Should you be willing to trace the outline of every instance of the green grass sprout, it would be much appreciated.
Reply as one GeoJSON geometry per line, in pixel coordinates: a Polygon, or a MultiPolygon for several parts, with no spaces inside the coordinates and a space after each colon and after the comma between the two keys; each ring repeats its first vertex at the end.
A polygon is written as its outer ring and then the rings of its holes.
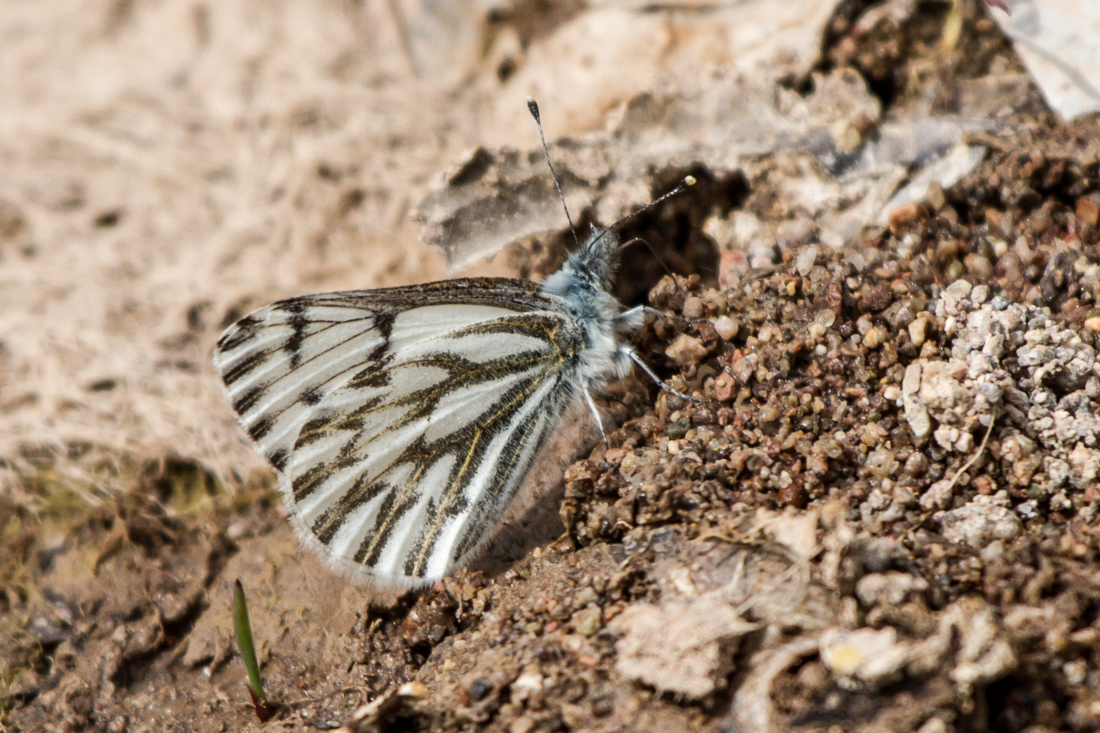
{"type": "Polygon", "coordinates": [[[234,629],[238,645],[247,674],[249,690],[256,716],[262,724],[271,718],[272,711],[264,692],[257,660],[245,595],[241,581],[237,579],[235,583],[234,604],[234,629]]]}

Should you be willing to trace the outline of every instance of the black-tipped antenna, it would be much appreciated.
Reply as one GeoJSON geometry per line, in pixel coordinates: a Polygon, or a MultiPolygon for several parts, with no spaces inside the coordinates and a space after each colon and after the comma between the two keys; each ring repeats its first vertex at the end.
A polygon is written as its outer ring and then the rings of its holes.
{"type": "Polygon", "coordinates": [[[693,186],[697,183],[697,179],[690,175],[686,175],[682,180],[675,188],[671,190],[637,210],[623,217],[602,232],[596,241],[610,233],[618,231],[625,223],[658,205],[664,201],[683,192],[688,188],[693,186]]]}
{"type": "Polygon", "coordinates": [[[529,111],[536,122],[545,159],[548,165],[558,194],[563,206],[573,236],[578,249],[580,246],[579,238],[568,208],[557,176],[552,164],[545,139],[540,117],[538,105],[532,97],[528,96],[526,101],[529,111]]]}

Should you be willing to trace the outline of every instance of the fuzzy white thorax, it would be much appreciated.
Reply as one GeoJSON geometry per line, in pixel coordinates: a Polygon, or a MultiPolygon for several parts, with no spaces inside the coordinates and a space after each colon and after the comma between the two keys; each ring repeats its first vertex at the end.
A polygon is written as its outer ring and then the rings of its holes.
{"type": "Polygon", "coordinates": [[[581,390],[605,385],[610,379],[624,375],[629,370],[631,359],[624,351],[620,340],[623,331],[636,329],[633,317],[623,321],[623,307],[609,290],[618,262],[620,245],[617,236],[609,230],[596,228],[582,246],[570,256],[559,270],[547,278],[541,289],[544,293],[561,299],[571,317],[584,328],[588,345],[582,354],[574,385],[581,390]]]}

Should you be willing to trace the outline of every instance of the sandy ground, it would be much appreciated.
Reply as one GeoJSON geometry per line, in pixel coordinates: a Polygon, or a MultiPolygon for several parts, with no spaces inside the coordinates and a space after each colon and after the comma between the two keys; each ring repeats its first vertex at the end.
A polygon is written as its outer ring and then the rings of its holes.
{"type": "Polygon", "coordinates": [[[1096,415],[1100,372],[1092,373],[1100,327],[1096,119],[1063,124],[1050,114],[1007,43],[977,4],[805,4],[496,3],[113,0],[93,3],[5,2],[0,17],[0,416],[0,726],[15,731],[304,730],[740,730],[1086,731],[1100,727],[1096,415]],[[692,173],[701,185],[631,225],[657,255],[633,247],[617,294],[682,317],[650,321],[634,342],[659,372],[709,405],[686,404],[632,378],[610,388],[605,410],[620,428],[593,450],[579,437],[545,479],[550,491],[478,564],[421,594],[375,595],[334,575],[296,544],[268,470],[237,428],[208,356],[220,330],[253,308],[290,294],[422,282],[458,272],[539,277],[554,267],[568,238],[523,101],[537,95],[574,213],[607,224],[692,173]],[[908,152],[871,167],[859,153],[933,118],[981,152],[978,166],[873,226],[878,207],[922,160],[908,152]],[[275,719],[261,726],[254,716],[233,642],[229,596],[235,578],[245,583],[275,719]],[[1016,352],[985,349],[996,314],[1015,314],[1016,352]]]}

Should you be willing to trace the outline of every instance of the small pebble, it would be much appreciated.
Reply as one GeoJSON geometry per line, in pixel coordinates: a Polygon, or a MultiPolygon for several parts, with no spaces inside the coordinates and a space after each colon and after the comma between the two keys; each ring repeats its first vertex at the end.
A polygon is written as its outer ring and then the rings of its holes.
{"type": "Polygon", "coordinates": [[[928,213],[924,206],[918,201],[898,207],[889,214],[889,226],[891,233],[895,236],[899,236],[905,231],[914,226],[928,217],[928,213]]]}
{"type": "Polygon", "coordinates": [[[727,316],[721,316],[714,321],[714,326],[715,330],[722,339],[728,341],[734,338],[737,334],[739,330],[739,325],[737,321],[727,316]]]}
{"type": "Polygon", "coordinates": [[[690,319],[699,319],[703,317],[705,313],[703,302],[700,298],[693,296],[686,299],[682,311],[683,317],[690,319]]]}
{"type": "Polygon", "coordinates": [[[822,337],[835,321],[836,317],[836,313],[830,309],[824,309],[819,311],[809,329],[809,334],[816,339],[822,337]]]}
{"type": "Polygon", "coordinates": [[[707,349],[698,339],[687,334],[681,334],[666,348],[666,355],[681,365],[691,365],[697,363],[707,355],[707,349]]]}
{"type": "Polygon", "coordinates": [[[909,332],[912,343],[919,347],[925,342],[926,336],[927,320],[924,318],[918,318],[910,323],[908,327],[909,332]]]}
{"type": "Polygon", "coordinates": [[[883,282],[876,285],[858,300],[857,306],[862,313],[877,312],[886,308],[892,301],[892,291],[888,283],[883,282]]]}
{"type": "Polygon", "coordinates": [[[946,294],[957,300],[961,300],[968,297],[971,293],[972,287],[969,282],[960,279],[952,283],[945,290],[946,294]]]}
{"type": "Polygon", "coordinates": [[[958,242],[949,239],[943,240],[937,243],[934,256],[935,261],[945,264],[948,263],[957,264],[957,258],[959,254],[959,246],[958,242]]]}
{"type": "Polygon", "coordinates": [[[1093,194],[1079,198],[1076,203],[1076,218],[1079,220],[1092,226],[1096,226],[1100,219],[1100,200],[1094,192],[1093,194]]]}
{"type": "Polygon", "coordinates": [[[867,457],[865,463],[868,470],[873,474],[881,478],[885,478],[897,471],[898,463],[893,452],[884,448],[878,448],[870,453],[867,457]]]}
{"type": "Polygon", "coordinates": [[[728,306],[726,296],[721,290],[711,289],[705,292],[702,296],[703,303],[713,305],[719,315],[724,315],[728,306]]]}
{"type": "Polygon", "coordinates": [[[994,276],[994,267],[991,261],[983,255],[971,254],[966,256],[964,261],[964,265],[969,272],[980,278],[986,279],[994,276]]]}
{"type": "Polygon", "coordinates": [[[572,622],[577,633],[587,637],[594,635],[601,628],[601,612],[599,606],[592,606],[579,611],[574,614],[572,618],[572,622]]]}
{"type": "Polygon", "coordinates": [[[736,385],[731,375],[723,371],[715,380],[714,386],[715,398],[721,402],[727,402],[732,399],[736,385]]]}
{"type": "Polygon", "coordinates": [[[942,186],[937,182],[933,181],[927,186],[926,200],[932,211],[938,211],[946,205],[946,200],[942,186]]]}
{"type": "Polygon", "coordinates": [[[927,457],[922,452],[913,452],[906,461],[904,467],[904,472],[911,477],[917,477],[922,475],[927,471],[929,464],[927,457]]]}
{"type": "Polygon", "coordinates": [[[818,254],[818,249],[814,246],[810,246],[800,251],[796,261],[796,268],[800,275],[804,277],[809,275],[813,268],[818,254]]]}
{"type": "Polygon", "coordinates": [[[867,331],[862,340],[863,345],[870,349],[875,349],[882,344],[885,338],[885,333],[882,328],[874,327],[867,331]]]}

